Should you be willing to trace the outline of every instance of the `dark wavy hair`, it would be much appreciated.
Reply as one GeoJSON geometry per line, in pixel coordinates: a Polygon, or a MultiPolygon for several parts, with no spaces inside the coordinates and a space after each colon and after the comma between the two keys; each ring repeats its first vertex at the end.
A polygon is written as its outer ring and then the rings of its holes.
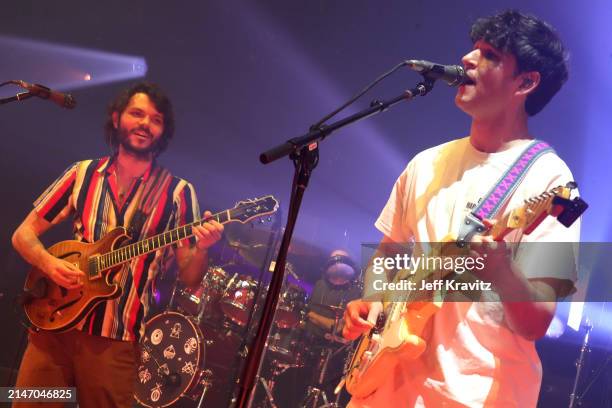
{"type": "Polygon", "coordinates": [[[525,109],[528,115],[532,116],[541,111],[544,107],[560,89],[568,77],[567,54],[558,35],[551,25],[531,15],[523,14],[515,10],[508,10],[492,16],[477,19],[472,26],[470,32],[470,37],[473,43],[482,40],[490,44],[501,51],[510,53],[516,57],[518,73],[536,71],[540,73],[540,82],[536,89],[526,98],[525,109]]]}
{"type": "Polygon", "coordinates": [[[115,129],[112,118],[113,112],[119,112],[119,118],[127,106],[132,96],[138,93],[143,93],[147,95],[154,104],[157,110],[163,115],[164,125],[164,130],[158,142],[154,155],[156,157],[167,148],[170,139],[173,137],[175,128],[174,115],[172,104],[167,96],[158,85],[146,82],[140,82],[121,92],[108,107],[106,122],[104,127],[106,143],[111,147],[113,154],[117,153],[120,142],[117,129],[115,129]]]}

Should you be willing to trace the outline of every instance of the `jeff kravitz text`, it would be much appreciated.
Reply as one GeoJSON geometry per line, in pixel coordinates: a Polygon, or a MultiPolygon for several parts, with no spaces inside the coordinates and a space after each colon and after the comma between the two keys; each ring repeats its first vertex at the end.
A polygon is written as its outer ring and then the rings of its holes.
{"type": "MultiPolygon", "coordinates": [[[[372,258],[371,272],[378,276],[388,271],[407,271],[409,277],[414,275],[417,271],[426,274],[431,271],[430,277],[435,276],[435,272],[453,272],[460,275],[467,271],[479,271],[485,268],[486,255],[479,257],[457,256],[413,256],[406,254],[397,254],[393,256],[372,258]]],[[[467,282],[451,278],[435,279],[411,279],[407,278],[387,283],[386,279],[373,279],[371,288],[377,291],[486,291],[492,290],[491,283],[476,279],[467,282]]]]}

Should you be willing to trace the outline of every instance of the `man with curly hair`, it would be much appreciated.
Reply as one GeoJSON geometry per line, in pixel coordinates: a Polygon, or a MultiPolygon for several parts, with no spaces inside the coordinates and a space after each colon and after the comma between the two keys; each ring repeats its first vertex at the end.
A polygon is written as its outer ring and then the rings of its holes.
{"type": "MultiPolygon", "coordinates": [[[[388,201],[375,225],[384,234],[379,251],[385,254],[385,243],[440,242],[450,233],[456,235],[467,214],[475,207],[534,139],[528,129],[528,117],[537,114],[559,90],[567,78],[566,54],[559,38],[550,25],[532,16],[511,10],[477,20],[469,32],[474,48],[461,59],[471,83],[460,86],[455,99],[456,105],[472,118],[469,136],[428,149],[416,155],[396,181],[388,201]]],[[[536,407],[543,370],[533,342],[545,334],[555,312],[556,300],[572,292],[576,276],[574,255],[568,253],[560,269],[527,267],[510,249],[504,242],[494,242],[490,236],[475,236],[477,255],[487,257],[486,268],[473,274],[484,281],[491,282],[499,299],[487,302],[444,302],[440,310],[430,319],[425,336],[427,348],[416,360],[399,362],[378,389],[370,395],[352,399],[350,407],[482,407],[536,407]]],[[[524,200],[572,180],[571,171],[554,152],[548,152],[537,159],[513,193],[500,214],[522,205],[524,200]]],[[[516,230],[504,238],[506,242],[521,243],[520,248],[533,247],[522,243],[535,242],[579,242],[579,222],[567,229],[548,216],[530,236],[516,230]]],[[[353,339],[373,327],[373,318],[383,305],[364,299],[350,302],[345,313],[344,337],[353,339]]],[[[496,220],[485,220],[491,226],[496,220]]],[[[366,291],[370,284],[366,278],[366,291]]]]}
{"type": "MultiPolygon", "coordinates": [[[[76,241],[91,242],[99,241],[107,233],[120,225],[129,229],[134,242],[192,222],[199,218],[199,207],[193,186],[186,180],[173,176],[156,162],[156,158],[167,146],[174,133],[174,117],[171,102],[158,86],[147,83],[138,83],[120,94],[109,108],[106,126],[106,138],[113,154],[99,159],[79,161],[70,166],[34,203],[34,208],[13,234],[13,245],[26,261],[35,266],[59,286],[69,289],[81,288],[86,275],[72,264],[48,253],[38,238],[52,227],[72,216],[76,241]]],[[[208,262],[207,249],[222,237],[223,226],[214,220],[193,228],[194,237],[136,258],[124,264],[113,280],[121,285],[122,293],[118,298],[98,303],[72,330],[65,332],[31,331],[16,383],[17,387],[76,387],[78,403],[84,407],[132,407],[137,366],[137,342],[144,332],[143,318],[147,315],[149,288],[157,273],[167,265],[178,264],[180,279],[189,285],[199,282],[208,262]]]]}

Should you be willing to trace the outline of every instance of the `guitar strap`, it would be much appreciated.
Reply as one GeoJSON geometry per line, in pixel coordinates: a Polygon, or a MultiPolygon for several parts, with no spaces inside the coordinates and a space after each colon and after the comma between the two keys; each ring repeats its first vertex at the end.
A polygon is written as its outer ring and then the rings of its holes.
{"type": "Polygon", "coordinates": [[[475,209],[470,213],[466,217],[459,229],[457,244],[461,247],[465,246],[476,233],[483,232],[486,228],[482,221],[485,219],[493,219],[511,196],[525,176],[530,167],[534,164],[537,159],[546,153],[551,152],[555,150],[545,142],[538,140],[534,140],[525,148],[523,152],[501,177],[497,182],[489,191],[485,197],[475,209]]]}
{"type": "Polygon", "coordinates": [[[158,202],[163,190],[164,192],[163,184],[167,182],[171,177],[169,171],[162,167],[156,166],[149,178],[138,190],[136,198],[137,202],[137,208],[132,214],[131,218],[126,222],[125,226],[128,230],[130,235],[134,241],[144,238],[144,227],[147,220],[153,209],[153,204],[158,202]]]}

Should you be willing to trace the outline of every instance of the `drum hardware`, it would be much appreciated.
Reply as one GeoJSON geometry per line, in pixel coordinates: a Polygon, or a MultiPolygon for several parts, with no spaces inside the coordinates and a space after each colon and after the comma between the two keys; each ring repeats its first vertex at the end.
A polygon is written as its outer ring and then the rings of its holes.
{"type": "Polygon", "coordinates": [[[302,367],[297,365],[284,363],[277,360],[272,361],[271,375],[269,379],[264,378],[263,376],[259,376],[259,380],[265,392],[266,398],[264,402],[268,403],[270,408],[278,408],[274,398],[274,390],[276,383],[278,377],[288,369],[294,367],[302,367]]]}
{"type": "MultiPolygon", "coordinates": [[[[233,356],[236,361],[230,363],[229,357],[222,357],[223,361],[228,370],[236,369],[247,354],[248,338],[253,335],[249,320],[254,320],[260,307],[257,303],[267,289],[261,275],[259,281],[244,273],[252,275],[249,269],[235,264],[209,268],[199,284],[192,287],[184,287],[175,283],[172,288],[170,301],[164,313],[153,317],[159,320],[163,314],[184,321],[189,321],[203,332],[198,342],[203,356],[205,349],[225,348],[225,340],[229,335],[236,339],[242,339],[243,344],[233,356]],[[210,320],[211,312],[220,317],[217,321],[210,320]]],[[[222,367],[218,369],[219,361],[211,366],[209,360],[202,357],[200,365],[193,375],[192,383],[188,390],[183,390],[187,384],[171,367],[166,371],[162,368],[160,376],[154,377],[160,385],[154,394],[158,402],[146,401],[145,391],[141,390],[137,398],[144,406],[155,407],[168,406],[167,402],[181,404],[179,398],[188,398],[194,401],[194,406],[206,406],[214,400],[213,404],[220,404],[219,399],[224,388],[231,385],[233,376],[231,372],[225,373],[222,367]],[[210,380],[211,376],[215,380],[213,384],[210,380]],[[204,367],[215,370],[203,370],[204,367]]],[[[279,327],[286,330],[294,327],[301,319],[301,310],[306,297],[305,292],[298,285],[286,288],[280,311],[279,327]]],[[[301,360],[295,360],[294,346],[287,344],[278,344],[273,361],[274,370],[261,380],[263,389],[273,390],[277,377],[288,369],[301,367],[301,360]]],[[[155,367],[148,369],[153,372],[166,364],[162,351],[151,347],[151,333],[147,333],[148,342],[141,343],[152,357],[149,363],[155,367]]],[[[163,345],[169,335],[171,328],[166,327],[164,333],[163,345]]],[[[253,246],[257,251],[262,250],[257,246],[253,246]]]]}
{"type": "Polygon", "coordinates": [[[203,387],[201,394],[198,401],[197,408],[201,408],[205,397],[208,390],[208,388],[212,386],[212,378],[213,374],[211,370],[202,370],[200,373],[200,377],[199,381],[200,383],[203,387]]]}
{"type": "Polygon", "coordinates": [[[328,341],[328,345],[320,350],[319,359],[317,370],[319,374],[315,384],[308,387],[306,395],[299,407],[306,408],[339,408],[340,393],[336,392],[335,400],[331,403],[324,389],[328,372],[328,368],[331,358],[337,354],[342,352],[350,346],[351,342],[347,341],[336,334],[338,331],[342,322],[342,315],[344,311],[344,305],[335,306],[320,304],[315,304],[318,306],[334,313],[334,323],[330,331],[324,335],[324,339],[328,341]],[[340,348],[335,346],[342,343],[340,348]]]}
{"type": "Polygon", "coordinates": [[[320,358],[318,366],[319,375],[317,379],[317,383],[308,387],[306,396],[300,406],[302,408],[340,408],[340,404],[339,401],[341,396],[340,392],[342,389],[339,384],[334,391],[335,397],[334,401],[330,401],[324,389],[325,382],[328,381],[328,368],[330,360],[336,355],[345,351],[352,346],[352,342],[348,342],[335,350],[332,345],[321,349],[320,358]]]}
{"type": "MultiPolygon", "coordinates": [[[[162,314],[181,321],[184,329],[188,321],[201,330],[198,345],[202,358],[192,377],[192,383],[186,391],[187,381],[172,366],[168,365],[161,350],[151,344],[151,333],[146,334],[147,341],[141,344],[151,357],[149,363],[150,381],[155,380],[160,384],[154,395],[158,402],[146,401],[151,390],[139,390],[137,398],[144,406],[155,407],[168,406],[171,397],[176,405],[203,406],[223,406],[228,402],[224,395],[230,396],[231,387],[238,376],[238,370],[248,352],[248,345],[261,307],[258,303],[267,289],[264,266],[270,262],[276,245],[274,241],[278,234],[262,233],[249,229],[254,238],[265,242],[262,237],[269,241],[266,245],[256,242],[250,242],[246,245],[241,242],[224,246],[228,255],[216,265],[223,264],[219,267],[210,267],[199,284],[192,287],[183,287],[175,281],[166,286],[164,312],[155,316],[146,323],[148,332],[155,329],[149,327],[151,320],[159,324],[162,314]],[[158,376],[157,370],[164,366],[158,376]],[[208,354],[204,360],[205,349],[208,354]],[[182,397],[186,401],[177,401],[182,397]],[[174,394],[181,395],[174,398],[174,394]]],[[[170,338],[171,327],[164,327],[161,343],[167,347],[166,339],[170,338]]],[[[300,297],[292,292],[287,304],[297,304],[290,299],[300,297]]],[[[282,366],[285,362],[279,361],[277,365],[282,366]]],[[[156,388],[156,384],[148,388],[156,388]]]]}
{"type": "Polygon", "coordinates": [[[312,385],[308,387],[306,395],[301,405],[300,406],[304,408],[314,407],[315,408],[319,407],[319,401],[323,401],[323,406],[328,406],[328,399],[323,387],[325,376],[330,358],[334,351],[329,348],[324,348],[321,352],[318,366],[318,370],[320,373],[316,385],[312,385]]]}
{"type": "Polygon", "coordinates": [[[589,341],[590,334],[593,326],[590,320],[587,317],[584,324],[581,326],[585,328],[585,333],[579,356],[575,363],[576,369],[576,374],[572,390],[569,397],[570,397],[569,408],[573,408],[582,405],[582,398],[586,392],[586,389],[583,394],[578,394],[578,389],[586,360],[587,355],[591,353],[591,348],[589,341]]]}
{"type": "Polygon", "coordinates": [[[278,377],[290,368],[299,368],[303,367],[303,363],[288,363],[274,359],[271,363],[270,378],[266,378],[262,376],[258,376],[258,381],[262,386],[265,393],[265,397],[264,404],[267,403],[270,408],[278,408],[274,398],[274,390],[278,377]]]}
{"type": "MultiPolygon", "coordinates": [[[[240,360],[240,364],[235,364],[234,369],[234,388],[230,402],[230,406],[234,406],[236,403],[237,392],[239,391],[239,374],[248,355],[252,339],[257,329],[256,318],[260,312],[261,303],[265,298],[265,294],[268,288],[264,284],[263,279],[264,269],[260,270],[259,280],[254,280],[249,277],[245,277],[246,281],[251,280],[252,285],[244,284],[240,285],[236,283],[228,284],[228,294],[232,287],[242,286],[241,297],[236,296],[236,292],[231,293],[232,303],[229,296],[225,297],[226,302],[221,307],[225,306],[224,312],[228,312],[228,319],[224,322],[223,326],[233,333],[239,334],[242,340],[237,356],[240,360]],[[240,306],[250,306],[244,309],[240,306]],[[236,302],[239,297],[240,301],[236,302]],[[252,296],[251,300],[248,296],[252,296]]],[[[252,386],[256,387],[259,382],[257,378],[252,386]]],[[[237,276],[234,276],[234,283],[237,276]]]]}
{"type": "Polygon", "coordinates": [[[266,382],[266,379],[262,377],[259,377],[259,381],[261,384],[265,392],[266,396],[266,400],[267,402],[270,406],[270,408],[277,408],[277,406],[274,399],[274,395],[273,391],[274,391],[275,380],[271,379],[266,382]]]}
{"type": "Polygon", "coordinates": [[[302,313],[300,321],[301,324],[296,324],[295,327],[284,328],[277,325],[274,332],[268,339],[266,346],[266,356],[270,356],[267,376],[259,373],[255,383],[261,385],[265,393],[265,398],[262,402],[264,407],[273,408],[278,407],[274,397],[275,387],[278,377],[291,368],[299,368],[304,367],[303,354],[305,351],[303,340],[303,332],[304,322],[302,313]]]}

